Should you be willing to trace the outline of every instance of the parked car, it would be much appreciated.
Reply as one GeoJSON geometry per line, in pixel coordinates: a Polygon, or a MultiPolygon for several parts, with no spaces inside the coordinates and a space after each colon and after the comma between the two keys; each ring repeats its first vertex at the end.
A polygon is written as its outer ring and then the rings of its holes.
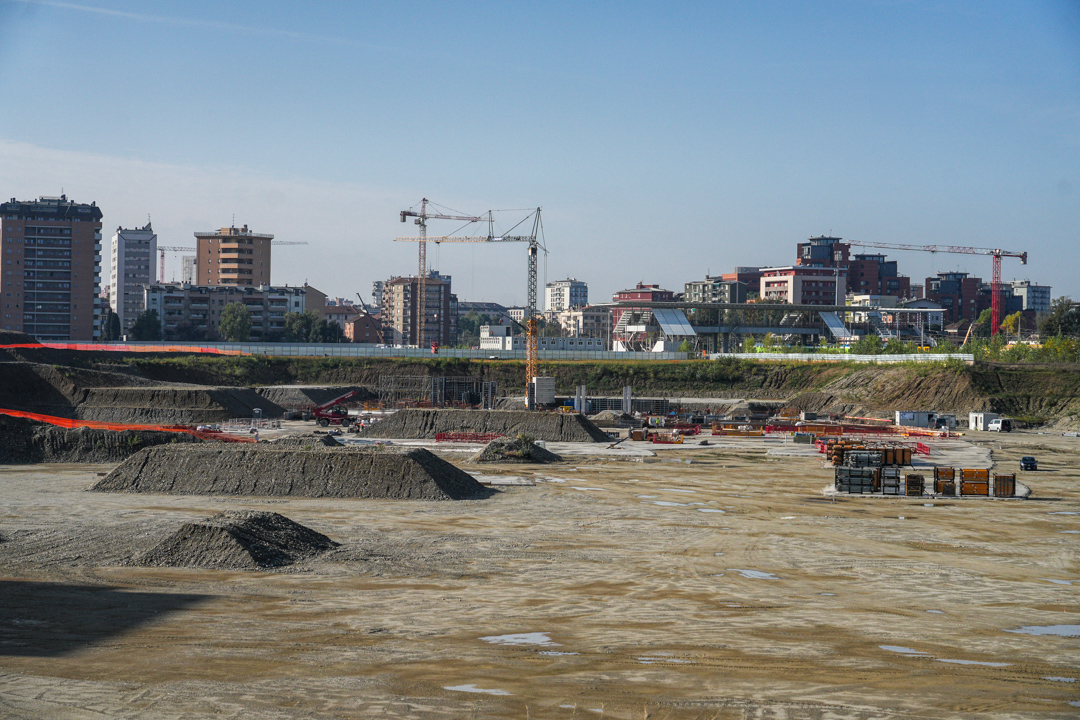
{"type": "Polygon", "coordinates": [[[987,431],[994,432],[1011,432],[1011,420],[1007,418],[997,418],[990,421],[986,427],[987,431]]]}
{"type": "Polygon", "coordinates": [[[1020,461],[1020,470],[1025,471],[1034,471],[1038,470],[1038,464],[1036,458],[1032,456],[1023,456],[1020,461]]]}

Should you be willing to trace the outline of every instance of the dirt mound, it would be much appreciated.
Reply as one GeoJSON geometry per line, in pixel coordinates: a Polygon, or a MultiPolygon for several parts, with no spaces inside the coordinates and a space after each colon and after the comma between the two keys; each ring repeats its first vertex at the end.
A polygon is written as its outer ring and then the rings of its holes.
{"type": "Polygon", "coordinates": [[[2,330],[0,333],[0,346],[22,344],[38,344],[38,340],[33,336],[21,332],[15,331],[2,330]]]}
{"type": "Polygon", "coordinates": [[[304,447],[308,448],[327,447],[342,447],[344,444],[337,441],[334,436],[323,433],[321,434],[297,434],[280,437],[268,442],[275,446],[288,447],[304,447]]]}
{"type": "Polygon", "coordinates": [[[99,491],[178,494],[447,500],[483,496],[486,490],[469,475],[424,449],[379,447],[335,450],[276,447],[269,443],[238,446],[207,444],[195,446],[164,446],[146,449],[128,458],[91,489],[99,491]]]}
{"type": "Polygon", "coordinates": [[[524,463],[537,464],[561,462],[562,457],[534,444],[533,440],[525,436],[498,438],[489,443],[484,449],[473,458],[473,462],[480,463],[524,463]]]}
{"type": "Polygon", "coordinates": [[[304,386],[266,386],[255,389],[257,393],[271,402],[286,409],[299,409],[325,403],[352,391],[357,391],[361,394],[349,401],[351,402],[373,401],[378,399],[378,394],[358,385],[332,386],[304,386]]]}
{"type": "Polygon", "coordinates": [[[84,428],[69,429],[25,419],[0,415],[0,464],[25,464],[49,462],[72,462],[93,463],[118,462],[146,448],[166,444],[201,442],[198,438],[182,433],[143,431],[115,431],[84,428]]]}
{"type": "Polygon", "coordinates": [[[612,427],[616,428],[631,427],[639,427],[643,424],[631,414],[613,410],[605,410],[589,417],[589,420],[598,427],[612,427]]]}
{"type": "Polygon", "coordinates": [[[523,433],[541,440],[556,442],[610,442],[610,437],[582,415],[575,414],[493,410],[423,409],[406,409],[397,412],[359,432],[361,437],[414,439],[435,437],[437,433],[452,432],[495,434],[513,436],[523,433]]]}
{"type": "Polygon", "coordinates": [[[178,531],[139,558],[136,564],[148,566],[191,567],[235,569],[258,569],[284,566],[337,546],[328,537],[276,513],[251,511],[226,511],[204,521],[184,524],[178,531]]]}

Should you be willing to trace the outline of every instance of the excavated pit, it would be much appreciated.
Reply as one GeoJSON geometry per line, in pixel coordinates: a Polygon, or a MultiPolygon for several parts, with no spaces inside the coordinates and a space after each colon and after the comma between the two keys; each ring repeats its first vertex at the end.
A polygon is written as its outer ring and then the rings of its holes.
{"type": "Polygon", "coordinates": [[[359,432],[359,437],[413,439],[434,439],[439,432],[472,433],[516,436],[523,433],[538,439],[551,442],[610,442],[611,438],[581,414],[493,410],[428,409],[403,409],[359,432]]]}
{"type": "Polygon", "coordinates": [[[128,458],[91,489],[96,491],[204,495],[329,497],[333,498],[447,500],[481,497],[491,494],[471,476],[426,450],[418,448],[344,448],[333,450],[277,447],[269,443],[238,445],[160,446],[146,449],[128,458]]]}
{"type": "Polygon", "coordinates": [[[27,419],[0,415],[0,464],[67,463],[95,463],[118,462],[146,448],[167,444],[202,443],[199,439],[185,433],[149,431],[116,431],[86,428],[69,429],[27,419]]]}
{"type": "Polygon", "coordinates": [[[169,537],[137,559],[136,564],[146,566],[184,567],[253,570],[272,568],[289,565],[338,546],[330,538],[276,513],[253,511],[227,511],[202,521],[185,524],[169,537]]]}
{"type": "Polygon", "coordinates": [[[360,394],[348,402],[354,403],[378,400],[378,394],[358,385],[336,386],[266,386],[260,387],[255,390],[257,394],[280,407],[293,410],[307,408],[328,402],[352,391],[356,391],[360,394]]]}

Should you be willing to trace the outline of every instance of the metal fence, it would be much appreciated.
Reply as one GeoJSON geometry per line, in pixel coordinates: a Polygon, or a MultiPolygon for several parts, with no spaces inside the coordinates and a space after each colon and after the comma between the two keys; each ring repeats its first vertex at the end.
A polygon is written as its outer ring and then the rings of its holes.
{"type": "MultiPolygon", "coordinates": [[[[202,348],[218,352],[273,356],[357,358],[362,357],[407,358],[525,359],[525,350],[502,350],[498,351],[443,348],[435,355],[429,349],[381,347],[359,344],[239,343],[192,343],[188,349],[202,348]]],[[[937,363],[953,360],[973,363],[974,355],[962,353],[937,353],[878,355],[811,353],[718,353],[709,355],[709,359],[735,358],[739,359],[823,362],[897,363],[904,362],[937,363]]],[[[672,361],[698,359],[697,353],[678,352],[560,351],[539,349],[540,360],[587,360],[598,361],[667,360],[672,361]]],[[[178,344],[165,342],[128,342],[124,343],[96,343],[85,347],[100,350],[175,351],[178,344]]]]}
{"type": "Polygon", "coordinates": [[[905,362],[928,363],[939,363],[951,360],[957,360],[965,362],[974,362],[974,354],[958,353],[889,354],[876,355],[811,353],[727,353],[709,355],[709,359],[733,358],[755,360],[778,360],[820,362],[900,363],[905,362]]]}

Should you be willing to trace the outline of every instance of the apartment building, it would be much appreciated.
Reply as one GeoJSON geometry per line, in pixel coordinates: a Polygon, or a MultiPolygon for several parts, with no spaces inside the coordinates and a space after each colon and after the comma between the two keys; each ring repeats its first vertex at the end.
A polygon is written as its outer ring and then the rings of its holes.
{"type": "Polygon", "coordinates": [[[90,341],[100,338],[102,309],[97,299],[100,292],[102,211],[94,203],[86,204],[77,203],[62,195],[57,197],[42,196],[32,201],[19,201],[14,198],[0,205],[0,304],[0,328],[28,333],[44,341],[90,341]]]}
{"type": "Polygon", "coordinates": [[[588,288],[587,283],[571,278],[547,283],[545,287],[545,310],[552,312],[558,312],[572,308],[581,307],[588,304],[588,288]]]}
{"type": "Polygon", "coordinates": [[[418,277],[393,277],[383,282],[380,309],[383,341],[388,344],[427,347],[436,342],[441,345],[451,345],[457,338],[457,297],[451,293],[451,278],[432,272],[425,282],[425,300],[422,304],[424,321],[424,338],[418,338],[418,277]]]}
{"type": "Polygon", "coordinates": [[[1009,283],[1014,296],[1021,298],[1022,310],[1030,310],[1039,313],[1049,312],[1051,300],[1051,286],[1038,285],[1026,280],[1020,281],[1014,280],[1009,283]]]}
{"type": "Polygon", "coordinates": [[[129,333],[139,314],[143,312],[145,299],[144,287],[154,282],[154,261],[157,251],[157,236],[149,222],[144,227],[127,229],[119,226],[112,237],[111,247],[110,306],[119,318],[122,334],[129,333]]]}
{"type": "Polygon", "coordinates": [[[791,266],[775,268],[763,268],[760,283],[760,298],[766,302],[809,305],[843,305],[845,301],[847,270],[838,268],[822,268],[802,266],[791,266]]]}
{"type": "Polygon", "coordinates": [[[251,341],[277,341],[283,336],[285,315],[289,313],[301,313],[311,309],[322,318],[326,295],[308,285],[298,287],[265,285],[256,287],[191,285],[184,283],[153,283],[145,287],[145,308],[158,312],[163,338],[187,339],[216,338],[221,312],[226,305],[236,302],[245,306],[252,315],[251,341]]]}
{"type": "MultiPolygon", "coordinates": [[[[746,303],[748,288],[746,284],[737,280],[727,280],[719,276],[715,277],[707,276],[703,281],[685,282],[683,298],[685,302],[704,303],[746,303]]],[[[755,285],[755,290],[759,286],[755,285]]]]}
{"type": "Polygon", "coordinates": [[[246,224],[240,228],[233,226],[209,232],[196,232],[196,284],[200,286],[230,285],[235,286],[269,286],[271,281],[271,249],[274,236],[269,234],[252,233],[246,224]]]}

